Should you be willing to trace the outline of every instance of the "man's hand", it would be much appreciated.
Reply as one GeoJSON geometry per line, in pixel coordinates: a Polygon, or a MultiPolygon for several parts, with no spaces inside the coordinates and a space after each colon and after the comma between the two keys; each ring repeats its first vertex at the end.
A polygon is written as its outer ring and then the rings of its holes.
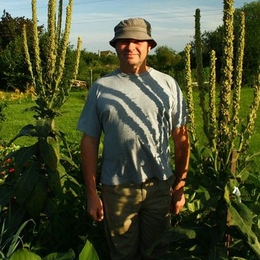
{"type": "Polygon", "coordinates": [[[103,220],[104,216],[103,205],[102,201],[98,195],[99,194],[95,193],[87,197],[87,212],[94,221],[98,221],[99,222],[103,220]]]}
{"type": "Polygon", "coordinates": [[[185,198],[183,190],[183,188],[179,188],[178,190],[172,190],[172,198],[171,202],[170,211],[171,212],[174,214],[179,214],[183,207],[185,203],[185,198]]]}

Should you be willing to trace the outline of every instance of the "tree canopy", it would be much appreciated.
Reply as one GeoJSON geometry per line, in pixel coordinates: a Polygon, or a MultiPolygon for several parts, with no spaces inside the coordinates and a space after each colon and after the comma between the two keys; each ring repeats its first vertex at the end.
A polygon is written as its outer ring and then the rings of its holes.
{"type": "MultiPolygon", "coordinates": [[[[236,9],[234,17],[235,48],[238,44],[238,29],[240,22],[240,13],[243,12],[245,13],[245,47],[244,64],[243,83],[247,85],[253,84],[256,75],[259,68],[260,62],[260,48],[259,44],[260,40],[260,0],[248,3],[247,3],[241,8],[236,9]]],[[[201,38],[202,38],[203,58],[204,66],[209,66],[209,59],[210,51],[213,50],[216,52],[217,62],[217,78],[219,79],[220,70],[221,64],[222,49],[223,33],[223,25],[212,31],[203,31],[201,38]]],[[[194,41],[190,43],[193,47],[192,52],[192,59],[194,65],[195,63],[195,52],[194,41]]],[[[236,47],[235,49],[235,58],[236,56],[236,47]]]]}
{"type": "MultiPolygon", "coordinates": [[[[29,74],[27,66],[25,62],[24,56],[22,34],[23,26],[25,25],[27,29],[29,38],[29,45],[31,45],[32,39],[32,21],[24,17],[18,17],[14,18],[7,12],[3,11],[3,14],[0,21],[0,86],[6,89],[9,87],[25,88],[29,82],[29,74]]],[[[44,30],[44,26],[39,26],[39,33],[43,34],[44,30]]]]}

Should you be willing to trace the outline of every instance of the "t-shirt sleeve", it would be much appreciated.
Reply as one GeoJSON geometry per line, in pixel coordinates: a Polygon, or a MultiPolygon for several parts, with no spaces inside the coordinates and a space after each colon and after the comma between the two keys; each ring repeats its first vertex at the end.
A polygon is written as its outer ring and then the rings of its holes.
{"type": "Polygon", "coordinates": [[[92,137],[94,137],[99,138],[101,134],[102,129],[99,118],[98,119],[97,102],[97,86],[93,85],[90,90],[88,94],[87,99],[79,118],[77,126],[77,129],[82,132],[92,137]]]}

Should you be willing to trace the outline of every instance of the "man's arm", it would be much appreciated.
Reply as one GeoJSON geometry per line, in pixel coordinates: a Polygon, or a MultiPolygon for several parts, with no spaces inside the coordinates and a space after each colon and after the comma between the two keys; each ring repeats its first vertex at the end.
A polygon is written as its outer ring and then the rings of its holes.
{"type": "Polygon", "coordinates": [[[81,141],[81,150],[82,166],[86,192],[87,202],[87,211],[94,221],[99,221],[103,220],[104,215],[102,202],[98,195],[96,187],[96,176],[97,170],[98,156],[99,138],[94,138],[84,134],[81,141]]]}
{"type": "Polygon", "coordinates": [[[175,170],[175,181],[172,188],[172,196],[171,211],[176,214],[180,212],[183,207],[185,203],[184,188],[188,170],[190,154],[190,146],[188,132],[187,127],[186,125],[179,128],[174,129],[172,133],[172,137],[174,142],[175,170]]]}

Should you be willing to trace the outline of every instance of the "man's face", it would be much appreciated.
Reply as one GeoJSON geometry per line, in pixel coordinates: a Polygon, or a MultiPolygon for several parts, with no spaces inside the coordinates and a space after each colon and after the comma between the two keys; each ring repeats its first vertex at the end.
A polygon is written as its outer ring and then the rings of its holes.
{"type": "Polygon", "coordinates": [[[150,44],[148,41],[144,41],[131,39],[121,39],[116,41],[116,51],[120,62],[120,66],[123,68],[140,68],[145,65],[145,60],[151,48],[150,44]]]}

